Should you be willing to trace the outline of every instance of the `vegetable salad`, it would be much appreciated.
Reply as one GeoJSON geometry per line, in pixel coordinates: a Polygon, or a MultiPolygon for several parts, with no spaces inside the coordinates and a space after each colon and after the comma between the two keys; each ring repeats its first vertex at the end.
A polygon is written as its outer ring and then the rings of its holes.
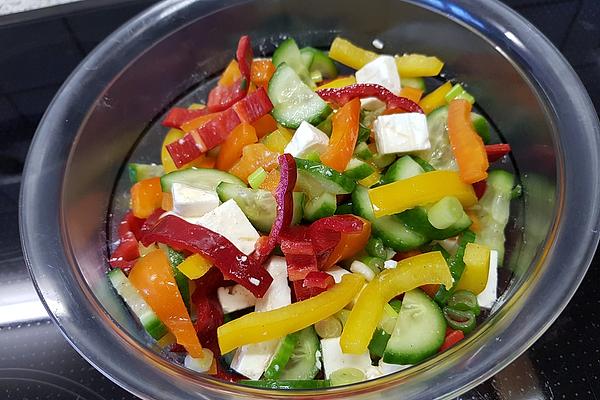
{"type": "Polygon", "coordinates": [[[172,108],[161,123],[168,129],[160,152],[161,164],[130,164],[130,209],[118,227],[119,240],[112,246],[108,279],[147,332],[164,350],[179,355],[187,368],[253,387],[288,389],[322,388],[359,382],[402,370],[450,348],[475,329],[481,309],[490,309],[497,297],[497,271],[504,257],[505,228],[516,181],[511,173],[489,166],[511,152],[509,144],[491,144],[488,120],[473,111],[474,98],[463,85],[438,78],[444,63],[436,57],[417,54],[381,55],[358,47],[341,37],[336,38],[327,52],[310,47],[300,48],[293,38],[282,41],[271,58],[255,58],[249,36],[241,37],[234,57],[204,103],[172,108]]]}

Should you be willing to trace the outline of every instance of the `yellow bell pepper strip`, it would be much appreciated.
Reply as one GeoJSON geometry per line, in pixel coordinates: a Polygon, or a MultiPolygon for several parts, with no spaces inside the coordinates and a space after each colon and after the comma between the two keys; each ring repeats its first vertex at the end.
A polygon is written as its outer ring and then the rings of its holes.
{"type": "Polygon", "coordinates": [[[374,185],[380,181],[381,179],[381,173],[375,170],[372,174],[363,179],[358,181],[360,184],[368,188],[374,185]]]}
{"type": "Polygon", "coordinates": [[[467,100],[457,99],[451,101],[448,107],[448,132],[450,143],[458,165],[460,177],[464,182],[470,184],[481,181],[487,178],[487,171],[489,164],[485,147],[482,138],[475,131],[470,117],[472,106],[467,100]]]}
{"type": "Polygon", "coordinates": [[[336,79],[329,82],[318,87],[317,86],[317,90],[329,88],[339,88],[351,85],[356,83],[356,79],[353,75],[349,75],[351,76],[341,77],[336,79]]]}
{"type": "Polygon", "coordinates": [[[305,328],[336,313],[344,308],[354,297],[363,286],[364,278],[356,274],[347,274],[342,277],[342,281],[317,296],[276,309],[264,312],[253,312],[220,326],[217,330],[219,345],[223,355],[243,345],[276,339],[305,328]]]}
{"type": "Polygon", "coordinates": [[[156,209],[161,207],[162,203],[162,190],[160,182],[160,177],[154,177],[156,178],[151,178],[140,181],[133,185],[130,190],[131,202],[131,208],[135,217],[140,218],[148,218],[156,209]]]}
{"type": "Polygon", "coordinates": [[[476,295],[482,292],[485,288],[487,284],[490,260],[490,249],[487,247],[479,244],[469,243],[466,246],[463,258],[465,268],[459,281],[454,288],[456,291],[461,290],[468,290],[476,295]]]}
{"type": "Polygon", "coordinates": [[[263,143],[270,151],[278,153],[283,154],[286,146],[288,145],[292,138],[292,133],[284,127],[280,126],[275,130],[268,134],[268,135],[261,139],[261,143],[263,143]]]}
{"type": "Polygon", "coordinates": [[[212,263],[208,260],[199,254],[193,254],[187,258],[176,267],[182,273],[188,278],[193,280],[201,278],[212,267],[212,263]]]}
{"type": "Polygon", "coordinates": [[[445,97],[448,92],[452,89],[452,84],[449,82],[447,82],[441,86],[437,88],[432,92],[423,98],[419,103],[425,114],[429,114],[434,110],[442,106],[446,105],[446,101],[445,97]]]}
{"type": "Polygon", "coordinates": [[[472,206],[478,201],[472,186],[462,181],[456,172],[439,170],[424,173],[413,177],[377,187],[369,190],[369,194],[373,207],[375,217],[378,218],[387,215],[396,214],[411,208],[436,202],[447,196],[455,196],[465,208],[472,206]]]}
{"type": "Polygon", "coordinates": [[[332,59],[357,70],[361,68],[366,64],[376,59],[379,55],[375,53],[356,46],[349,41],[340,37],[336,37],[333,41],[330,47],[329,56],[332,59]]]}
{"type": "Polygon", "coordinates": [[[360,115],[360,101],[357,97],[346,104],[333,115],[332,120],[332,132],[328,147],[320,157],[322,163],[340,172],[344,172],[353,154],[358,135],[360,115]]]}
{"type": "Polygon", "coordinates": [[[436,57],[419,54],[405,54],[401,56],[397,55],[396,54],[395,59],[398,72],[401,78],[422,77],[438,76],[444,64],[441,60],[436,57]]]}
{"type": "Polygon", "coordinates": [[[189,354],[195,358],[203,357],[202,347],[175,281],[172,270],[167,257],[162,250],[156,249],[138,260],[129,273],[129,279],[132,285],[137,289],[159,318],[176,338],[178,343],[185,347],[189,354]]]}
{"type": "Polygon", "coordinates": [[[239,67],[238,63],[235,59],[230,61],[230,62],[222,74],[218,82],[218,85],[223,86],[229,86],[233,85],[236,81],[242,77],[239,67]]]}
{"type": "Polygon", "coordinates": [[[340,340],[340,344],[343,352],[349,354],[361,354],[365,352],[376,328],[382,316],[385,304],[398,295],[424,285],[431,284],[439,284],[452,285],[452,278],[447,263],[440,252],[429,252],[399,261],[396,268],[385,270],[375,277],[364,289],[360,294],[354,306],[344,327],[340,340]]]}

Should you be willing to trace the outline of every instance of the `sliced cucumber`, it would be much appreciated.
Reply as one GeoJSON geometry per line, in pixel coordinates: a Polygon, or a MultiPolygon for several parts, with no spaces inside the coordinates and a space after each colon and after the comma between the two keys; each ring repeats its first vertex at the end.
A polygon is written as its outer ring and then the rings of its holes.
{"type": "Polygon", "coordinates": [[[372,174],[375,170],[370,164],[361,160],[357,158],[352,158],[349,162],[344,173],[347,176],[355,180],[360,180],[367,177],[372,174]]]}
{"type": "Polygon", "coordinates": [[[393,163],[396,159],[396,155],[394,154],[385,154],[375,153],[372,160],[371,160],[374,165],[379,168],[382,169],[388,166],[393,163]]]}
{"type": "Polygon", "coordinates": [[[331,136],[332,130],[332,115],[330,115],[322,121],[317,127],[320,130],[326,134],[327,136],[331,136]]]}
{"type": "Polygon", "coordinates": [[[425,172],[421,166],[409,155],[405,155],[394,162],[388,169],[385,174],[383,178],[383,183],[389,183],[419,175],[425,172]]]}
{"type": "Polygon", "coordinates": [[[172,184],[177,182],[208,190],[215,190],[219,183],[223,182],[227,182],[241,186],[246,187],[245,183],[234,175],[216,169],[194,168],[174,171],[161,177],[161,181],[162,191],[170,193],[172,184]]]}
{"type": "Polygon", "coordinates": [[[405,77],[401,77],[401,83],[403,87],[405,87],[404,86],[422,90],[423,91],[427,90],[426,89],[426,83],[424,78],[418,77],[413,78],[405,77]]]}
{"type": "Polygon", "coordinates": [[[369,139],[371,132],[372,131],[361,123],[359,123],[359,130],[357,138],[357,143],[365,142],[369,139]]]}
{"type": "Polygon", "coordinates": [[[336,195],[326,192],[324,192],[318,196],[310,199],[305,203],[304,208],[304,219],[309,222],[313,222],[319,219],[331,216],[335,214],[337,207],[336,195]]]}
{"type": "Polygon", "coordinates": [[[359,142],[356,147],[354,153],[355,156],[363,160],[367,161],[372,159],[374,155],[373,153],[368,146],[369,145],[365,142],[359,142]]]}
{"type": "Polygon", "coordinates": [[[300,189],[305,192],[311,197],[316,197],[322,193],[327,192],[333,194],[347,194],[352,192],[356,186],[355,181],[331,168],[320,163],[308,160],[296,158],[296,164],[298,171],[298,179],[297,184],[300,189]]]}
{"type": "Polygon", "coordinates": [[[305,380],[314,379],[320,370],[320,363],[319,354],[320,344],[319,339],[313,327],[311,326],[298,332],[298,341],[287,364],[281,373],[280,380],[305,380]]]}
{"type": "Polygon", "coordinates": [[[150,178],[159,177],[164,174],[164,170],[162,166],[163,165],[151,164],[129,163],[128,168],[129,177],[132,183],[136,183],[142,180],[150,178]]]}
{"type": "MultiPolygon", "coordinates": [[[[265,190],[242,187],[238,185],[226,182],[222,182],[217,186],[216,190],[220,200],[224,202],[228,200],[233,199],[253,225],[260,231],[268,233],[271,229],[276,217],[276,202],[271,192],[265,190]]],[[[303,212],[304,194],[299,192],[293,192],[294,207],[292,224],[299,224],[303,216],[303,212]]]]}
{"type": "Polygon", "coordinates": [[[315,380],[311,379],[309,380],[240,380],[239,383],[243,385],[257,388],[272,389],[318,389],[330,387],[330,384],[329,380],[315,380]]]}
{"type": "Polygon", "coordinates": [[[153,338],[157,340],[163,337],[167,332],[167,328],[160,320],[148,304],[142,297],[134,286],[130,282],[121,269],[116,268],[110,271],[107,275],[111,283],[117,292],[123,299],[133,313],[138,319],[144,328],[153,338]]]}
{"type": "Polygon", "coordinates": [[[273,104],[272,116],[281,124],[286,127],[296,129],[302,121],[306,121],[312,125],[316,126],[328,116],[332,112],[331,107],[314,92],[310,87],[305,84],[294,70],[284,62],[277,69],[269,83],[268,92],[269,97],[273,104]]]}
{"type": "Polygon", "coordinates": [[[415,289],[405,294],[394,330],[387,344],[382,360],[387,363],[406,365],[415,364],[435,354],[444,342],[446,329],[446,322],[442,312],[436,303],[429,298],[426,294],[419,289],[415,289]]]}
{"type": "Polygon", "coordinates": [[[298,342],[299,336],[298,331],[285,336],[279,343],[277,348],[269,365],[263,374],[263,378],[273,380],[278,379],[289,360],[298,342]]]}
{"type": "Polygon", "coordinates": [[[312,64],[314,56],[310,54],[302,55],[294,39],[292,38],[288,38],[279,45],[272,56],[272,62],[277,67],[284,63],[291,67],[305,84],[314,89],[315,85],[310,76],[308,67],[312,64]]]}
{"type": "Polygon", "coordinates": [[[189,280],[177,267],[183,262],[185,258],[183,254],[175,250],[170,247],[167,247],[167,257],[172,268],[174,277],[175,280],[183,300],[187,310],[190,312],[191,311],[190,304],[190,293],[189,280]]]}
{"type": "Polygon", "coordinates": [[[421,158],[414,155],[411,156],[414,161],[420,165],[424,172],[430,172],[435,170],[435,168],[430,164],[421,158]]]}
{"type": "Polygon", "coordinates": [[[332,79],[338,77],[338,70],[335,64],[332,59],[328,57],[325,53],[321,51],[311,47],[306,47],[300,50],[303,57],[307,54],[311,54],[311,62],[308,67],[310,72],[316,71],[320,72],[323,78],[328,79],[332,79]]]}

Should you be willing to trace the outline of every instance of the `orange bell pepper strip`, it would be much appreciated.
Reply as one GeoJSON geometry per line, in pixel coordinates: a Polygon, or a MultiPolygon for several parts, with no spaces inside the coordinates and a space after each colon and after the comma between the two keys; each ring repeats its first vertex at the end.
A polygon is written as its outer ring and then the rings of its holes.
{"type": "Polygon", "coordinates": [[[405,87],[402,87],[400,93],[399,92],[399,97],[404,97],[409,99],[415,102],[415,103],[419,103],[423,94],[423,90],[407,86],[403,86],[405,87]]]}
{"type": "Polygon", "coordinates": [[[360,113],[360,100],[355,98],[344,105],[332,118],[332,134],[329,142],[329,146],[321,156],[321,161],[326,165],[340,172],[344,171],[352,157],[358,136],[360,113]]]}
{"type": "Polygon", "coordinates": [[[275,119],[269,114],[265,114],[265,115],[261,117],[252,124],[256,131],[256,136],[260,139],[277,129],[277,123],[275,119]]]}
{"type": "Polygon", "coordinates": [[[333,250],[323,265],[324,269],[328,269],[338,262],[349,258],[355,255],[365,248],[371,233],[371,226],[370,222],[360,217],[355,217],[362,220],[363,224],[362,230],[356,233],[341,233],[341,237],[339,242],[333,250]]]}
{"type": "Polygon", "coordinates": [[[245,123],[241,123],[231,132],[223,144],[222,144],[216,160],[216,168],[222,170],[227,171],[241,158],[244,147],[250,144],[256,143],[258,140],[255,129],[252,125],[245,123]]]}
{"type": "Polygon", "coordinates": [[[214,118],[220,114],[218,113],[210,113],[212,114],[207,114],[193,119],[182,124],[181,129],[184,133],[187,133],[196,129],[200,127],[206,123],[208,121],[214,118]]]}
{"type": "Polygon", "coordinates": [[[463,182],[471,184],[483,180],[487,178],[487,171],[489,164],[484,144],[482,139],[474,130],[470,117],[472,106],[468,101],[460,99],[455,99],[450,102],[448,109],[448,133],[451,146],[459,168],[459,174],[463,182]]]}
{"type": "Polygon", "coordinates": [[[231,86],[235,82],[242,77],[237,60],[231,60],[231,61],[226,68],[218,81],[218,85],[223,86],[231,86]]]}
{"type": "Polygon", "coordinates": [[[203,357],[202,347],[173,276],[172,269],[166,256],[162,250],[154,250],[138,260],[129,273],[129,279],[131,283],[139,292],[152,309],[175,337],[178,343],[185,347],[189,354],[195,358],[203,357]]]}
{"type": "Polygon", "coordinates": [[[251,67],[251,82],[258,86],[262,86],[266,88],[268,84],[276,69],[273,63],[269,60],[253,60],[251,67]]]}
{"type": "Polygon", "coordinates": [[[254,143],[256,144],[245,145],[242,151],[242,158],[228,171],[232,174],[243,180],[244,182],[248,183],[248,176],[258,168],[261,167],[269,172],[278,167],[278,163],[277,159],[280,154],[270,151],[263,143],[254,143]]]}
{"type": "Polygon", "coordinates": [[[268,190],[269,191],[273,193],[274,193],[279,183],[280,179],[280,174],[278,170],[274,169],[267,174],[267,176],[260,186],[260,189],[268,190]]]}
{"type": "Polygon", "coordinates": [[[162,201],[162,190],[159,176],[155,178],[151,178],[140,181],[133,185],[130,190],[132,212],[136,218],[148,218],[156,209],[161,207],[162,201]]]}

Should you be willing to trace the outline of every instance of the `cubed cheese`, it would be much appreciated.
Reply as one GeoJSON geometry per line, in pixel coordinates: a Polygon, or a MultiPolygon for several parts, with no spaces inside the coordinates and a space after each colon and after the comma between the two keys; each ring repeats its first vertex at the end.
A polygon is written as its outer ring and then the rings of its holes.
{"type": "Polygon", "coordinates": [[[384,115],[377,117],[374,123],[374,128],[377,151],[381,154],[388,154],[410,152],[421,150],[426,150],[431,147],[429,139],[427,123],[425,115],[420,113],[402,113],[398,114],[384,115]]]}
{"type": "MultiPolygon", "coordinates": [[[[398,95],[401,88],[401,83],[394,57],[387,55],[382,55],[365,65],[355,73],[357,83],[366,83],[379,84],[392,92],[393,94],[398,95]]],[[[361,99],[361,107],[371,110],[383,107],[386,104],[375,98],[361,99]]]]}
{"type": "Polygon", "coordinates": [[[323,366],[326,380],[327,378],[328,380],[333,372],[343,368],[355,368],[361,370],[366,375],[371,369],[371,359],[368,350],[359,355],[351,354],[344,354],[340,346],[340,337],[335,338],[321,339],[321,349],[323,360],[323,366]]]}
{"type": "Polygon", "coordinates": [[[498,264],[498,252],[495,250],[491,250],[490,255],[490,263],[488,273],[488,278],[487,283],[485,289],[481,293],[477,295],[477,300],[479,305],[484,308],[491,308],[497,299],[497,292],[498,274],[497,270],[498,264]]]}
{"type": "Polygon", "coordinates": [[[251,254],[254,250],[256,242],[260,235],[253,226],[234,200],[230,199],[218,207],[197,220],[197,224],[220,234],[226,238],[242,252],[247,255],[251,254]]]}
{"type": "Polygon", "coordinates": [[[180,183],[172,183],[171,191],[173,202],[173,210],[175,213],[184,217],[199,217],[213,210],[219,206],[220,202],[217,193],[213,191],[195,187],[180,183]]]}
{"type": "Polygon", "coordinates": [[[388,375],[405,369],[410,367],[412,365],[402,365],[385,363],[381,358],[378,365],[378,366],[383,375],[388,375]]]}
{"type": "Polygon", "coordinates": [[[331,275],[334,279],[335,283],[340,283],[342,279],[342,276],[349,273],[347,270],[338,266],[333,266],[333,267],[325,271],[327,274],[331,275]]]}
{"type": "MultiPolygon", "coordinates": [[[[236,350],[230,367],[242,375],[255,380],[260,378],[269,364],[276,350],[280,339],[251,344],[242,346],[236,350]]],[[[282,307],[291,304],[291,292],[287,280],[287,266],[284,257],[273,256],[269,261],[266,268],[269,273],[274,279],[264,296],[256,301],[255,311],[260,312],[268,311],[282,307]]]]}
{"type": "Polygon", "coordinates": [[[314,152],[321,154],[327,147],[329,143],[329,138],[325,133],[303,120],[300,125],[285,148],[284,152],[290,154],[295,157],[302,157],[314,152]]]}
{"type": "Polygon", "coordinates": [[[255,305],[257,299],[247,289],[237,283],[236,285],[226,287],[222,287],[217,290],[217,296],[225,314],[241,310],[255,305]]]}
{"type": "Polygon", "coordinates": [[[398,262],[394,260],[386,260],[384,263],[384,267],[385,269],[389,269],[396,268],[398,262]]]}

